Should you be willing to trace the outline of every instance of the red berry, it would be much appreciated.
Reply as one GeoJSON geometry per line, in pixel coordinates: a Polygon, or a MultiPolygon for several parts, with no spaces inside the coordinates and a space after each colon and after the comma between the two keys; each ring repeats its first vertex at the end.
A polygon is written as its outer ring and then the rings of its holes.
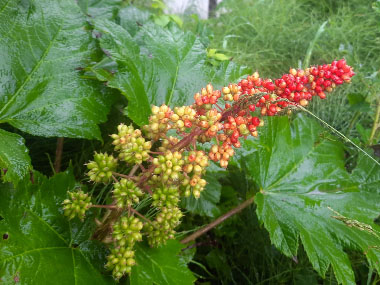
{"type": "Polygon", "coordinates": [[[252,105],[249,105],[249,110],[252,112],[254,112],[256,108],[254,104],[250,104],[252,105]]]}
{"type": "Polygon", "coordinates": [[[298,91],[302,91],[303,87],[304,88],[303,84],[299,83],[296,85],[296,90],[298,91]]]}
{"type": "Polygon", "coordinates": [[[235,121],[237,125],[240,125],[245,123],[245,121],[243,117],[241,116],[237,116],[239,117],[235,118],[235,121]]]}
{"type": "Polygon", "coordinates": [[[252,117],[251,121],[253,125],[257,127],[258,126],[260,125],[260,119],[257,117],[252,117]]]}
{"type": "Polygon", "coordinates": [[[269,111],[272,113],[276,113],[277,112],[277,108],[276,105],[271,104],[269,107],[269,111]]]}

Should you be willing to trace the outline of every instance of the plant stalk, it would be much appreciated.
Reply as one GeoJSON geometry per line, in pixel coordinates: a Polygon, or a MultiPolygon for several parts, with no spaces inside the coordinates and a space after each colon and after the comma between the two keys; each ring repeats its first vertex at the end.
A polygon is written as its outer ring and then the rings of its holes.
{"type": "Polygon", "coordinates": [[[253,203],[254,199],[254,197],[252,197],[242,203],[235,208],[231,210],[225,214],[221,216],[209,224],[195,232],[189,236],[180,241],[182,242],[180,243],[184,244],[188,243],[196,239],[202,235],[206,233],[217,226],[230,217],[236,214],[253,203]]]}
{"type": "Polygon", "coordinates": [[[55,153],[54,169],[55,173],[59,173],[60,172],[62,157],[63,147],[64,139],[65,138],[61,137],[57,139],[56,154],[55,153]]]}
{"type": "Polygon", "coordinates": [[[371,145],[373,144],[373,141],[378,128],[379,128],[380,122],[379,124],[380,112],[380,99],[378,99],[377,108],[374,123],[372,128],[371,133],[368,144],[371,145]]]}

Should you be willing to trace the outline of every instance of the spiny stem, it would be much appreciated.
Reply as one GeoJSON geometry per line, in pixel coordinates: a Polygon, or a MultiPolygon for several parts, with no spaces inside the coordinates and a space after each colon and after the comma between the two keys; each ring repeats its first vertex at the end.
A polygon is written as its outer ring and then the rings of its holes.
{"type": "Polygon", "coordinates": [[[253,203],[254,199],[254,197],[252,197],[242,203],[235,208],[218,218],[214,221],[202,228],[182,240],[181,241],[182,245],[190,242],[196,239],[207,232],[214,228],[230,217],[234,215],[239,212],[253,203]]]}

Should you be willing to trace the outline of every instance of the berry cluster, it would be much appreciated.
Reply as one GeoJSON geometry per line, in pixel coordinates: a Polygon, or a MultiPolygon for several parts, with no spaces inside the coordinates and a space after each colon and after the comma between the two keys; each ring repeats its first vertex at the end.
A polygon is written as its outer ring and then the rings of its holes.
{"type": "Polygon", "coordinates": [[[113,271],[113,276],[118,279],[127,273],[128,275],[131,271],[132,267],[135,263],[134,256],[134,252],[133,248],[136,241],[142,241],[142,235],[140,232],[143,227],[143,223],[137,218],[133,216],[122,216],[116,224],[113,225],[113,231],[112,235],[115,242],[114,248],[111,252],[111,254],[107,257],[108,261],[106,265],[107,268],[113,271]]]}
{"type": "Polygon", "coordinates": [[[111,155],[100,153],[95,153],[94,157],[94,161],[90,161],[87,165],[87,167],[89,170],[88,175],[92,181],[96,182],[97,183],[102,182],[107,183],[111,179],[113,171],[116,169],[117,165],[117,159],[116,159],[111,155]]]}
{"type": "Polygon", "coordinates": [[[185,165],[183,169],[186,174],[187,172],[187,177],[183,180],[182,185],[184,189],[184,196],[186,197],[190,196],[191,190],[195,198],[199,198],[201,193],[206,185],[206,181],[200,177],[206,172],[206,169],[209,164],[209,160],[207,156],[204,151],[191,151],[185,158],[185,165]]]}
{"type": "Polygon", "coordinates": [[[157,215],[155,220],[151,223],[145,223],[145,229],[148,233],[148,242],[151,246],[155,247],[165,243],[169,239],[174,239],[174,235],[175,233],[174,228],[180,224],[180,220],[183,215],[180,209],[176,207],[163,207],[158,215],[157,215]]]}
{"type": "Polygon", "coordinates": [[[132,125],[128,126],[121,124],[118,127],[118,134],[110,135],[114,139],[113,143],[115,151],[119,151],[119,158],[124,161],[131,164],[139,164],[145,161],[149,158],[149,153],[148,153],[152,146],[151,141],[146,141],[142,136],[141,130],[137,129],[135,130],[132,125]]]}
{"type": "MultiPolygon", "coordinates": [[[[338,85],[349,82],[354,73],[344,59],[327,64],[303,69],[292,69],[280,78],[273,80],[260,77],[258,71],[234,84],[230,84],[217,90],[210,84],[194,95],[194,105],[171,108],[164,104],[160,106],[152,106],[149,123],[140,129],[122,124],[117,127],[117,134],[112,135],[114,151],[118,153],[118,159],[131,167],[129,173],[116,173],[117,161],[112,155],[95,153],[94,160],[88,163],[90,181],[107,183],[113,178],[113,205],[102,205],[97,207],[117,210],[114,215],[107,215],[97,231],[100,240],[113,240],[114,245],[108,258],[107,267],[112,270],[116,279],[131,272],[131,267],[135,264],[133,247],[136,242],[141,241],[144,234],[150,246],[159,246],[175,236],[175,229],[179,224],[183,214],[178,206],[181,197],[193,196],[199,198],[206,185],[206,181],[203,177],[211,159],[225,169],[235,151],[241,144],[239,139],[250,136],[257,137],[259,133],[259,128],[264,126],[264,116],[285,115],[302,106],[306,106],[316,96],[322,99],[338,85]],[[199,149],[197,145],[210,141],[211,147],[207,152],[199,149]],[[111,225],[113,230],[112,237],[108,236],[111,225]],[[139,213],[134,207],[143,209],[143,213],[139,213]],[[144,195],[149,198],[140,201],[144,195]]],[[[82,219],[86,209],[91,206],[89,197],[81,191],[71,194],[71,200],[64,200],[64,214],[72,218],[77,215],[82,219]]]]}
{"type": "Polygon", "coordinates": [[[63,205],[64,215],[67,216],[70,220],[76,217],[77,216],[82,220],[83,220],[85,216],[85,212],[90,208],[92,204],[91,201],[91,197],[86,193],[84,193],[81,189],[80,191],[72,192],[68,192],[70,199],[66,199],[63,201],[63,205]]]}
{"type": "Polygon", "coordinates": [[[164,155],[160,155],[153,159],[152,163],[156,166],[154,170],[154,176],[152,180],[153,182],[159,181],[163,183],[174,184],[179,180],[184,162],[182,158],[182,154],[178,151],[172,152],[169,149],[164,155]]]}
{"type": "Polygon", "coordinates": [[[118,208],[124,208],[132,206],[132,204],[137,203],[135,204],[139,203],[139,198],[144,194],[140,188],[136,186],[136,185],[133,181],[126,179],[123,178],[118,182],[114,184],[113,197],[118,208]]]}
{"type": "Polygon", "coordinates": [[[119,279],[125,275],[126,274],[130,274],[131,272],[132,266],[136,264],[134,257],[135,251],[130,249],[129,247],[115,247],[111,249],[111,252],[107,259],[108,260],[105,266],[110,270],[112,270],[112,273],[115,279],[119,279]]]}
{"type": "Polygon", "coordinates": [[[162,186],[161,187],[154,189],[152,196],[153,202],[152,201],[152,206],[159,207],[176,207],[179,201],[179,194],[177,186],[172,186],[168,187],[162,186]]]}

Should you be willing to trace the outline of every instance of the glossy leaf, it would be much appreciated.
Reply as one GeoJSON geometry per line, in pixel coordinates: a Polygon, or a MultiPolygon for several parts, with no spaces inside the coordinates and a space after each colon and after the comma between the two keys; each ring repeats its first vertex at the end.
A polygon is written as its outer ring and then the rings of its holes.
{"type": "Polygon", "coordinates": [[[330,136],[314,121],[304,116],[299,116],[290,124],[288,118],[270,118],[264,128],[260,129],[259,139],[245,141],[244,146],[245,151],[238,160],[240,164],[258,185],[260,191],[256,194],[257,214],[260,220],[269,232],[272,243],[289,257],[296,256],[298,247],[301,242],[315,270],[323,277],[331,264],[339,284],[354,284],[355,279],[346,250],[350,249],[362,252],[373,267],[380,271],[380,236],[376,232],[380,228],[372,221],[379,215],[380,203],[380,194],[378,188],[380,168],[369,161],[359,163],[351,176],[344,168],[344,157],[342,144],[335,138],[330,136]]]}
{"type": "MultiPolygon", "coordinates": [[[[127,30],[116,24],[109,21],[95,21],[95,22],[95,27],[98,33],[98,39],[102,48],[118,65],[118,72],[107,82],[108,86],[119,89],[128,99],[127,115],[140,125],[146,124],[150,111],[150,104],[159,105],[165,103],[172,106],[181,105],[190,105],[193,101],[193,95],[208,83],[216,81],[216,88],[222,79],[233,81],[240,77],[249,70],[238,67],[231,63],[225,63],[219,72],[211,71],[207,59],[207,54],[204,46],[195,35],[189,32],[184,32],[174,25],[164,28],[152,23],[144,25],[133,38],[127,30]]],[[[104,76],[100,76],[98,80],[105,80],[104,76]]]]}
{"type": "Polygon", "coordinates": [[[20,136],[16,134],[5,131],[0,129],[0,169],[6,169],[6,173],[3,177],[4,181],[13,182],[17,182],[27,176],[28,172],[31,168],[30,158],[28,154],[28,150],[24,143],[24,139],[20,136]]]}
{"type": "Polygon", "coordinates": [[[69,171],[56,175],[52,178],[48,179],[35,172],[34,177],[34,185],[29,181],[20,182],[17,188],[13,188],[10,184],[0,184],[0,271],[1,281],[5,284],[13,283],[17,279],[20,284],[49,284],[53,283],[66,284],[113,284],[113,280],[100,272],[104,270],[105,252],[103,246],[94,241],[89,240],[94,226],[93,219],[89,218],[83,223],[78,220],[68,221],[62,212],[61,203],[66,198],[67,192],[75,187],[74,175],[69,171]]]}
{"type": "Polygon", "coordinates": [[[78,5],[81,9],[84,14],[89,16],[92,18],[98,18],[96,17],[107,19],[114,19],[118,13],[122,3],[122,0],[77,0],[78,5]]]}
{"type": "Polygon", "coordinates": [[[192,213],[202,215],[200,216],[216,217],[220,215],[220,211],[216,204],[220,201],[221,191],[221,185],[218,180],[215,173],[211,172],[207,172],[205,176],[207,183],[205,190],[201,192],[201,196],[197,199],[192,196],[182,199],[183,207],[192,213]]]}
{"type": "Polygon", "coordinates": [[[150,284],[158,284],[162,285],[169,284],[193,284],[196,280],[179,255],[180,251],[185,246],[175,240],[169,240],[166,245],[158,248],[151,248],[144,244],[140,244],[136,246],[136,261],[137,265],[133,267],[130,279],[131,285],[150,284]]]}
{"type": "Polygon", "coordinates": [[[111,102],[110,96],[94,81],[81,79],[80,68],[86,66],[93,55],[95,46],[91,34],[87,29],[86,19],[75,2],[70,0],[56,1],[14,1],[0,0],[0,123],[6,122],[23,131],[36,135],[49,137],[54,136],[82,138],[100,138],[100,132],[96,124],[105,121],[111,102]]]}
{"type": "Polygon", "coordinates": [[[148,11],[139,9],[136,7],[132,5],[128,5],[120,10],[118,14],[120,25],[124,28],[129,32],[131,36],[135,36],[138,31],[140,26],[146,23],[149,19],[151,14],[148,11]]]}

